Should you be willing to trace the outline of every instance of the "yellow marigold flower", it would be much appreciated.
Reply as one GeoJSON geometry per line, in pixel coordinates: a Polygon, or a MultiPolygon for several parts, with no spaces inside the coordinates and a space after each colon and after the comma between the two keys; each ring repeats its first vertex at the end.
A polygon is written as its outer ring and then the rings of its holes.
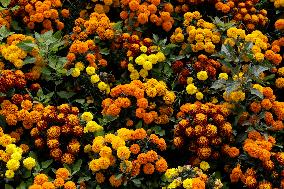
{"type": "Polygon", "coordinates": [[[197,73],[197,78],[200,80],[204,81],[208,79],[208,75],[206,71],[201,71],[197,73]]]}
{"type": "Polygon", "coordinates": [[[140,50],[144,53],[146,53],[148,49],[147,48],[146,46],[142,45],[140,48],[140,50]]]}
{"type": "Polygon", "coordinates": [[[10,159],[7,163],[6,165],[7,169],[14,171],[18,169],[20,166],[20,162],[18,160],[10,159]]]}
{"type": "Polygon", "coordinates": [[[284,76],[284,67],[280,67],[282,68],[279,68],[277,73],[281,76],[284,76]]]}
{"type": "Polygon", "coordinates": [[[108,169],[108,168],[110,165],[110,159],[106,157],[101,157],[97,160],[99,161],[100,169],[108,169]]]}
{"type": "Polygon", "coordinates": [[[186,88],[187,93],[191,95],[192,95],[198,92],[197,87],[193,84],[188,84],[186,88]]]}
{"type": "Polygon", "coordinates": [[[103,91],[107,89],[107,84],[106,83],[101,81],[100,83],[99,81],[98,88],[102,91],[103,91]]]}
{"type": "Polygon", "coordinates": [[[96,71],[96,69],[94,67],[90,66],[89,65],[86,69],[87,74],[90,75],[94,75],[96,71]]]}
{"type": "Polygon", "coordinates": [[[152,62],[148,61],[145,61],[143,64],[143,68],[146,70],[151,70],[153,65],[152,66],[152,62]]]}
{"type": "Polygon", "coordinates": [[[210,167],[209,163],[205,161],[202,161],[200,164],[200,168],[205,171],[207,171],[210,167]]]}
{"type": "Polygon", "coordinates": [[[128,70],[129,72],[133,72],[135,69],[133,64],[128,64],[128,70]]]}
{"type": "Polygon", "coordinates": [[[5,152],[9,154],[13,154],[16,150],[17,148],[15,144],[8,144],[6,147],[5,152]]]}
{"type": "Polygon", "coordinates": [[[117,151],[117,155],[119,159],[124,160],[125,160],[129,159],[131,152],[128,147],[124,146],[120,146],[122,147],[118,147],[117,151]]]}
{"type": "Polygon", "coordinates": [[[220,79],[228,80],[228,74],[226,73],[220,73],[218,77],[220,79]]]}
{"type": "Polygon", "coordinates": [[[156,64],[158,61],[158,56],[155,54],[151,54],[148,56],[148,60],[153,64],[156,64]]]}
{"type": "Polygon", "coordinates": [[[28,169],[28,170],[32,170],[32,168],[36,166],[36,162],[34,158],[30,157],[29,157],[25,159],[24,158],[23,163],[24,167],[28,169]]]}
{"type": "Polygon", "coordinates": [[[109,158],[112,154],[112,149],[110,147],[106,146],[103,146],[105,147],[101,148],[99,155],[102,157],[108,157],[109,158]]]}
{"type": "Polygon", "coordinates": [[[281,78],[277,78],[275,82],[276,87],[279,88],[284,88],[284,78],[280,77],[281,78]]]}
{"type": "Polygon", "coordinates": [[[172,181],[167,187],[169,189],[173,189],[179,187],[182,183],[182,181],[178,179],[176,179],[172,181]]]}
{"type": "Polygon", "coordinates": [[[167,171],[165,173],[166,178],[169,179],[169,180],[178,175],[179,171],[178,173],[178,169],[174,168],[170,168],[172,169],[167,169],[167,171]]]}
{"type": "Polygon", "coordinates": [[[196,95],[196,99],[201,100],[203,99],[203,93],[199,92],[197,92],[196,95]]]}
{"type": "Polygon", "coordinates": [[[130,77],[131,80],[135,80],[139,79],[139,72],[137,70],[133,70],[135,71],[131,72],[130,77]]]}
{"type": "Polygon", "coordinates": [[[255,53],[254,56],[257,61],[260,62],[264,60],[264,54],[257,52],[259,53],[255,53]]]}
{"type": "Polygon", "coordinates": [[[96,74],[95,74],[91,76],[91,83],[94,84],[100,81],[100,79],[98,75],[96,74]]]}
{"type": "Polygon", "coordinates": [[[98,124],[94,121],[89,121],[86,125],[86,127],[84,129],[85,134],[87,132],[95,132],[103,130],[103,127],[98,124]]]}
{"type": "Polygon", "coordinates": [[[100,161],[98,159],[94,159],[90,162],[89,163],[89,169],[94,172],[101,170],[100,169],[100,161]]]}
{"type": "Polygon", "coordinates": [[[146,78],[148,75],[148,71],[144,69],[141,69],[139,72],[140,76],[144,78],[146,78]]]}
{"type": "Polygon", "coordinates": [[[85,146],[84,147],[84,152],[87,153],[91,152],[92,148],[93,147],[89,144],[85,146]]]}
{"type": "Polygon", "coordinates": [[[85,67],[83,63],[82,62],[78,62],[75,64],[75,68],[77,68],[81,71],[83,71],[85,67]]]}
{"type": "Polygon", "coordinates": [[[183,183],[183,187],[186,189],[191,189],[192,187],[193,182],[191,178],[190,179],[188,178],[184,180],[183,183]]]}
{"type": "Polygon", "coordinates": [[[14,178],[14,171],[12,170],[6,170],[5,175],[5,177],[9,179],[14,178]]]}
{"type": "Polygon", "coordinates": [[[162,52],[158,52],[157,54],[156,52],[157,59],[158,57],[158,62],[162,62],[165,61],[166,57],[165,56],[162,52]]]}
{"type": "MultiPolygon", "coordinates": [[[[139,65],[143,65],[144,62],[146,61],[144,57],[140,55],[140,56],[139,56],[135,59],[135,63],[139,65]]],[[[133,70],[132,67],[130,66],[130,68],[129,68],[129,66],[128,66],[128,70],[131,72],[130,70],[133,70]],[[129,70],[129,69],[131,69],[129,70]]],[[[129,65],[129,64],[128,64],[129,65]]]]}
{"type": "Polygon", "coordinates": [[[14,152],[11,156],[11,158],[18,161],[21,160],[22,156],[22,153],[16,152],[14,152]]]}
{"type": "Polygon", "coordinates": [[[93,120],[93,116],[91,112],[84,112],[81,116],[81,118],[85,121],[89,122],[89,121],[93,120]]]}
{"type": "Polygon", "coordinates": [[[112,148],[116,150],[120,147],[125,146],[125,141],[119,137],[114,137],[111,143],[112,144],[112,148]]]}
{"type": "Polygon", "coordinates": [[[80,69],[76,68],[73,68],[71,75],[74,77],[76,77],[80,76],[80,69]]]}
{"type": "Polygon", "coordinates": [[[193,82],[193,78],[192,77],[188,77],[187,80],[187,84],[192,84],[193,82]]]}
{"type": "Polygon", "coordinates": [[[255,84],[254,83],[253,88],[256,89],[261,93],[263,93],[263,87],[259,84],[255,84]]]}

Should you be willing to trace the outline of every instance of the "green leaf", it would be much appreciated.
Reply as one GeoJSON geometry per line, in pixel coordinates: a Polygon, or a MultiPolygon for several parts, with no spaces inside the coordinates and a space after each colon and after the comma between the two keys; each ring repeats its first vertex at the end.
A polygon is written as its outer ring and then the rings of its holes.
{"type": "Polygon", "coordinates": [[[103,55],[109,55],[109,49],[107,48],[102,48],[104,49],[100,49],[100,53],[103,55]]]}
{"type": "Polygon", "coordinates": [[[261,73],[269,69],[269,68],[264,66],[258,65],[256,65],[252,67],[253,73],[255,77],[259,77],[260,73],[261,73]]]}
{"type": "Polygon", "coordinates": [[[27,40],[23,41],[17,44],[17,46],[24,50],[24,51],[28,51],[29,52],[33,50],[37,45],[32,42],[32,40],[27,40]]]}
{"type": "Polygon", "coordinates": [[[63,167],[67,169],[71,174],[72,172],[70,168],[67,164],[63,164],[63,167]]]}
{"type": "Polygon", "coordinates": [[[79,171],[81,167],[82,163],[82,160],[80,159],[73,165],[72,170],[73,171],[72,174],[73,175],[79,171]]]}
{"type": "Polygon", "coordinates": [[[74,96],[76,93],[74,92],[60,91],[61,92],[57,92],[57,94],[60,98],[64,99],[68,99],[74,96]]]}
{"type": "Polygon", "coordinates": [[[25,182],[22,181],[19,186],[16,187],[16,189],[26,189],[27,187],[25,183],[25,182]]]}
{"type": "Polygon", "coordinates": [[[88,181],[92,178],[88,176],[85,177],[79,177],[78,182],[78,183],[86,181],[88,181]]]}
{"type": "Polygon", "coordinates": [[[250,93],[257,96],[262,99],[263,99],[263,94],[258,90],[254,88],[251,88],[250,91],[250,93]]]}
{"type": "Polygon", "coordinates": [[[142,124],[142,120],[141,120],[136,124],[135,128],[137,129],[142,128],[143,122],[142,124]]]}
{"type": "Polygon", "coordinates": [[[1,115],[0,116],[0,127],[4,128],[3,127],[5,128],[7,126],[6,121],[6,120],[5,116],[1,115]]]}
{"type": "Polygon", "coordinates": [[[31,170],[25,170],[23,176],[23,178],[27,178],[31,177],[31,170]]]}
{"type": "Polygon", "coordinates": [[[51,160],[48,160],[41,163],[41,168],[44,169],[48,168],[53,162],[52,158],[51,160]]]}
{"type": "Polygon", "coordinates": [[[165,134],[165,130],[164,130],[159,126],[155,126],[150,129],[152,130],[156,133],[155,134],[162,136],[166,135],[165,134]]]}
{"type": "Polygon", "coordinates": [[[28,57],[24,60],[24,64],[30,64],[35,63],[36,59],[37,58],[32,57],[28,57]]]}
{"type": "Polygon", "coordinates": [[[73,101],[76,102],[80,104],[84,104],[85,103],[85,99],[77,99],[73,101]]]}
{"type": "Polygon", "coordinates": [[[123,174],[118,174],[114,177],[117,179],[118,179],[122,178],[123,174]]]}
{"type": "Polygon", "coordinates": [[[10,3],[11,0],[0,0],[0,1],[4,8],[5,7],[6,8],[10,3]]]}
{"type": "Polygon", "coordinates": [[[220,80],[216,80],[212,85],[211,88],[216,90],[224,88],[226,85],[225,86],[226,82],[224,79],[218,79],[220,80]]]}
{"type": "Polygon", "coordinates": [[[4,25],[0,28],[0,40],[2,40],[10,35],[14,34],[14,32],[11,32],[8,30],[7,29],[4,25]]]}
{"type": "Polygon", "coordinates": [[[132,181],[136,187],[141,187],[141,185],[142,183],[140,179],[133,179],[132,181]]]}
{"type": "Polygon", "coordinates": [[[5,185],[5,189],[14,189],[14,187],[10,186],[12,185],[6,184],[5,185]]]}

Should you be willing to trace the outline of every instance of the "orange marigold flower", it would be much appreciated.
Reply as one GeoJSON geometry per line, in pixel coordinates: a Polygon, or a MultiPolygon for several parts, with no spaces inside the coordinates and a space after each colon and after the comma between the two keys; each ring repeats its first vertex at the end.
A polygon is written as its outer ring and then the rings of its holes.
{"type": "Polygon", "coordinates": [[[55,187],[60,187],[64,186],[65,181],[63,180],[65,179],[60,178],[56,178],[53,182],[55,187]]]}
{"type": "Polygon", "coordinates": [[[109,178],[109,181],[112,186],[117,188],[117,187],[121,186],[122,182],[122,178],[119,178],[119,179],[115,177],[117,176],[113,175],[109,178]]]}
{"type": "Polygon", "coordinates": [[[45,182],[48,182],[48,176],[44,174],[39,174],[35,176],[34,180],[34,184],[37,185],[41,185],[45,182]]]}
{"type": "Polygon", "coordinates": [[[76,189],[76,184],[72,181],[67,181],[64,185],[64,189],[76,189]]]}
{"type": "Polygon", "coordinates": [[[130,147],[130,149],[131,153],[136,154],[138,154],[140,151],[140,146],[137,144],[132,144],[130,147]]]}
{"type": "Polygon", "coordinates": [[[144,173],[149,175],[154,173],[155,169],[154,165],[150,163],[146,163],[143,167],[143,171],[144,173]]]}
{"type": "Polygon", "coordinates": [[[65,168],[59,168],[56,172],[56,178],[62,178],[63,180],[67,180],[70,175],[70,172],[65,168]]]}
{"type": "Polygon", "coordinates": [[[156,170],[161,173],[165,172],[167,170],[168,166],[166,160],[164,158],[160,158],[157,162],[156,160],[155,166],[156,170]]]}

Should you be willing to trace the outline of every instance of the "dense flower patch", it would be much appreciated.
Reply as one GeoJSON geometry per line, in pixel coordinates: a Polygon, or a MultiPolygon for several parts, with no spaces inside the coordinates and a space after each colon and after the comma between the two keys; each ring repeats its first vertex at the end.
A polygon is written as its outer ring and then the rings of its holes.
{"type": "Polygon", "coordinates": [[[0,189],[67,189],[134,188],[151,189],[155,188],[216,189],[243,188],[256,189],[284,189],[284,97],[284,68],[283,64],[284,52],[284,0],[179,0],[175,1],[157,0],[73,0],[0,0],[0,189]]]}

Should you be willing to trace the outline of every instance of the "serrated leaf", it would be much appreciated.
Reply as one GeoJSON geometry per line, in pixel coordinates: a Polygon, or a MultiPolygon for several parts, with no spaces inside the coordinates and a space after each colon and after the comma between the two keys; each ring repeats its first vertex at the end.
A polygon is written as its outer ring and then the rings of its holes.
{"type": "Polygon", "coordinates": [[[262,99],[263,99],[263,94],[258,90],[254,88],[251,88],[250,91],[250,93],[257,96],[262,99]]]}
{"type": "Polygon", "coordinates": [[[140,181],[142,180],[137,179],[133,179],[132,182],[133,182],[135,186],[140,187],[141,187],[142,182],[140,181]]]}
{"type": "Polygon", "coordinates": [[[0,0],[0,1],[4,8],[5,6],[5,8],[10,4],[11,0],[0,0]]]}
{"type": "Polygon", "coordinates": [[[221,80],[217,80],[214,82],[213,83],[211,87],[211,88],[216,90],[224,88],[226,85],[225,86],[226,82],[224,79],[219,79],[221,80]]]}
{"type": "Polygon", "coordinates": [[[258,65],[256,65],[252,67],[253,73],[255,77],[259,77],[260,73],[261,73],[269,69],[269,68],[264,66],[258,65]]]}
{"type": "Polygon", "coordinates": [[[10,186],[12,185],[6,184],[5,185],[5,189],[14,189],[14,187],[10,186]]]}
{"type": "Polygon", "coordinates": [[[37,58],[32,57],[28,57],[24,60],[24,64],[30,64],[35,63],[36,59],[37,58]]]}
{"type": "Polygon", "coordinates": [[[71,173],[73,174],[77,173],[80,169],[82,164],[82,160],[80,159],[77,161],[76,162],[73,166],[72,169],[73,172],[71,173]]]}
{"type": "Polygon", "coordinates": [[[17,44],[17,46],[25,51],[28,51],[29,52],[33,50],[37,45],[35,44],[30,40],[24,40],[26,41],[22,41],[17,44]]]}
{"type": "Polygon", "coordinates": [[[0,40],[2,40],[10,35],[14,34],[14,32],[10,32],[4,25],[0,28],[0,40]]]}
{"type": "Polygon", "coordinates": [[[16,187],[16,189],[26,189],[27,187],[25,183],[25,182],[22,181],[19,186],[16,187]]]}
{"type": "Polygon", "coordinates": [[[92,178],[88,176],[85,177],[79,177],[78,182],[78,183],[86,181],[88,181],[92,178]]]}
{"type": "Polygon", "coordinates": [[[100,49],[100,53],[103,55],[109,55],[109,49],[107,48],[102,48],[104,49],[100,49]]]}
{"type": "Polygon", "coordinates": [[[44,169],[48,168],[53,162],[52,158],[51,160],[48,160],[41,163],[41,168],[44,169]]]}
{"type": "Polygon", "coordinates": [[[118,179],[121,179],[123,175],[124,174],[118,174],[114,176],[116,177],[114,178],[118,179]]]}
{"type": "Polygon", "coordinates": [[[68,99],[74,96],[76,93],[74,92],[60,91],[61,92],[57,92],[57,94],[60,98],[64,99],[68,99]]]}
{"type": "Polygon", "coordinates": [[[136,129],[142,128],[143,123],[142,123],[141,119],[135,126],[136,129]]]}
{"type": "Polygon", "coordinates": [[[164,130],[159,126],[154,126],[156,127],[152,127],[151,130],[152,130],[156,133],[155,134],[162,136],[166,135],[165,134],[165,130],[164,130]]]}

